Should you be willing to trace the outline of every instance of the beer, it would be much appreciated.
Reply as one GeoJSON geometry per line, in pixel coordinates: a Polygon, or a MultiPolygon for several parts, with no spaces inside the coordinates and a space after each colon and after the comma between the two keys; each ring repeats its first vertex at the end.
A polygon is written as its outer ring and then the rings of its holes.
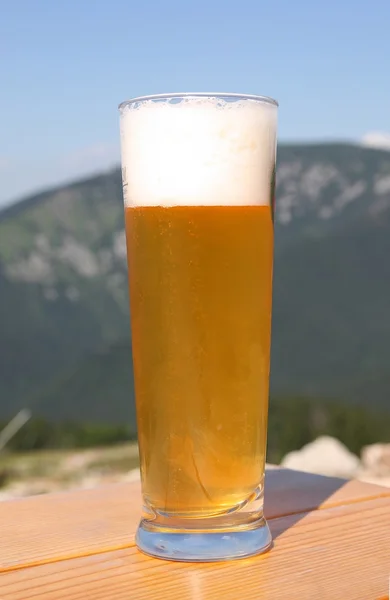
{"type": "Polygon", "coordinates": [[[273,229],[270,206],[220,206],[128,207],[125,212],[130,283],[133,355],[140,449],[145,502],[156,511],[178,515],[209,516],[226,512],[249,498],[262,483],[266,442],[270,342],[273,229]]]}
{"type": "Polygon", "coordinates": [[[262,511],[269,385],[273,248],[273,194],[275,159],[276,103],[266,98],[196,94],[135,99],[120,106],[122,165],[129,280],[134,377],[144,510],[136,539],[139,548],[151,555],[181,560],[216,560],[254,554],[269,546],[271,539],[262,511]]]}

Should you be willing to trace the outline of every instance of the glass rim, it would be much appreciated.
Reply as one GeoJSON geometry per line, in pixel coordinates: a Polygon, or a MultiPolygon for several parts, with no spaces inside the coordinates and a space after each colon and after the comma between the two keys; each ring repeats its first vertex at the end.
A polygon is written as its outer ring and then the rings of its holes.
{"type": "Polygon", "coordinates": [[[277,107],[279,106],[278,101],[270,97],[262,95],[233,93],[211,92],[185,92],[183,93],[171,93],[155,94],[135,97],[131,99],[121,102],[118,107],[121,110],[133,104],[150,100],[164,100],[195,97],[193,98],[215,98],[220,99],[229,98],[237,100],[251,100],[277,107]]]}

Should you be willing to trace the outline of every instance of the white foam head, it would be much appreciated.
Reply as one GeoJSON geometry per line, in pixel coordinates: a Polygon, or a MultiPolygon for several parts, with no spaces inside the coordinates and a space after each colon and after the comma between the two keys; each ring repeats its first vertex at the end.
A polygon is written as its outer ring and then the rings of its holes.
{"type": "Polygon", "coordinates": [[[227,101],[215,96],[186,96],[175,102],[147,99],[121,105],[121,143],[125,206],[269,205],[272,176],[275,164],[277,109],[276,104],[249,98],[227,101]]]}

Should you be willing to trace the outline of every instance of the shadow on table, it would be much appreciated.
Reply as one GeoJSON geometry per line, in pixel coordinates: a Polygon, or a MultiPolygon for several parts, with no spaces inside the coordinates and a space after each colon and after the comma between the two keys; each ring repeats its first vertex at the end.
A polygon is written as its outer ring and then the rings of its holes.
{"type": "Polygon", "coordinates": [[[290,528],[309,513],[327,505],[341,501],[343,493],[334,495],[348,484],[347,480],[301,472],[281,468],[267,470],[265,486],[265,502],[264,511],[271,530],[273,539],[275,539],[285,531],[290,528]]]}

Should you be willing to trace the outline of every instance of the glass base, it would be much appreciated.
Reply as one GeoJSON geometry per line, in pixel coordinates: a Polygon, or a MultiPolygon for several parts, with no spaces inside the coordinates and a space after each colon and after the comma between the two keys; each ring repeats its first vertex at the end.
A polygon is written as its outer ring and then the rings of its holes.
{"type": "Polygon", "coordinates": [[[271,534],[266,520],[262,517],[256,523],[252,523],[250,529],[239,528],[235,529],[210,530],[206,532],[179,532],[153,526],[148,521],[142,520],[137,531],[136,542],[139,549],[147,555],[168,560],[190,562],[206,562],[221,561],[244,558],[264,552],[270,548],[272,541],[271,534]]]}

